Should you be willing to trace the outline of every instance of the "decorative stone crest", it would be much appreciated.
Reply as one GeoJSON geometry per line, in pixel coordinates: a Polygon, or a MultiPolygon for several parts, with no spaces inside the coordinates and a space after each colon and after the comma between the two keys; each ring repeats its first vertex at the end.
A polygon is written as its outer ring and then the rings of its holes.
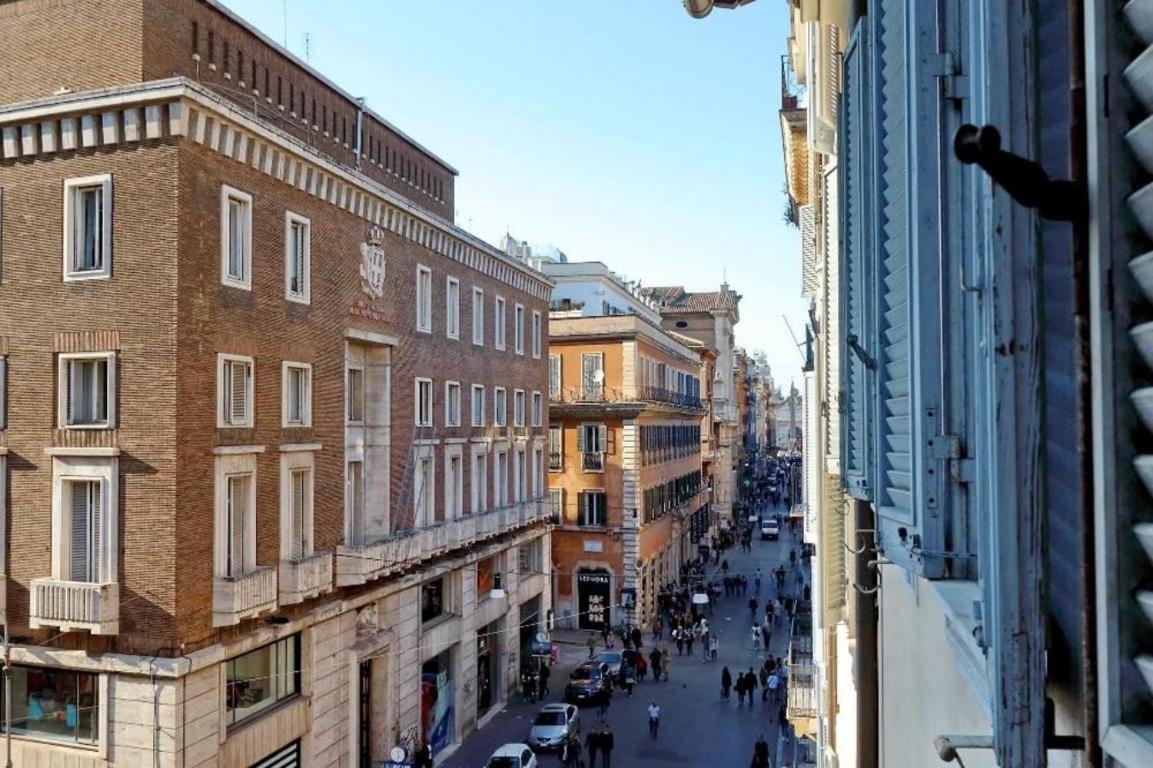
{"type": "Polygon", "coordinates": [[[355,629],[357,638],[363,638],[376,633],[379,629],[378,609],[376,603],[370,603],[358,611],[356,617],[355,629]]]}
{"type": "Polygon", "coordinates": [[[362,262],[360,267],[361,285],[363,292],[373,299],[381,298],[383,294],[386,271],[385,255],[382,246],[383,232],[380,227],[374,226],[369,229],[366,242],[361,245],[362,262]]]}

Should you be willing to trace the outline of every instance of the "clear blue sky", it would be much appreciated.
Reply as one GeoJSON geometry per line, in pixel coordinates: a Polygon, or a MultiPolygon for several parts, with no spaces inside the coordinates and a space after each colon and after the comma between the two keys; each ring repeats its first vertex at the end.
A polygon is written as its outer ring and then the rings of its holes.
{"type": "Polygon", "coordinates": [[[228,6],[303,58],[306,32],[310,38],[310,63],[457,168],[457,223],[495,244],[507,229],[520,239],[558,246],[573,260],[599,260],[644,285],[683,284],[691,290],[715,290],[726,272],[729,284],[744,295],[736,338],[745,348],[766,350],[778,384],[800,383],[800,357],[780,316],[787,315],[795,332],[802,335],[807,303],[800,299],[799,238],[784,222],[783,164],[779,123],[779,61],[788,31],[786,5],[780,0],[763,0],[734,11],[716,10],[702,22],[689,18],[678,0],[327,0],[287,0],[287,37],[283,0],[225,0],[228,6]]]}

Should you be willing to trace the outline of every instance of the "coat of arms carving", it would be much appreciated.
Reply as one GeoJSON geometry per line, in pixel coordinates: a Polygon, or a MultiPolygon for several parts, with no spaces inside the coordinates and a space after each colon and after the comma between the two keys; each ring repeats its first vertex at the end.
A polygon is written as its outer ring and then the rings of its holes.
{"type": "Polygon", "coordinates": [[[379,227],[374,226],[368,232],[367,241],[361,245],[362,262],[360,266],[361,286],[363,292],[373,299],[381,298],[383,294],[386,271],[385,254],[382,246],[383,232],[379,227]]]}

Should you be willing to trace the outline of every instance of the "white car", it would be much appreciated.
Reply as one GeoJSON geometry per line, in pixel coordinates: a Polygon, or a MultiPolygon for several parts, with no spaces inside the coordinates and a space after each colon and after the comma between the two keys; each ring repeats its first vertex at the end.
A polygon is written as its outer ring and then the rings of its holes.
{"type": "Polygon", "coordinates": [[[526,744],[510,743],[502,746],[495,751],[486,764],[486,768],[539,768],[536,756],[526,744]]]}
{"type": "Polygon", "coordinates": [[[528,745],[535,750],[560,750],[566,740],[571,736],[579,734],[581,729],[579,708],[569,704],[546,704],[538,712],[533,721],[527,741],[528,745]]]}
{"type": "Polygon", "coordinates": [[[766,519],[761,522],[760,531],[762,540],[775,540],[779,539],[779,527],[777,521],[773,519],[766,519]]]}

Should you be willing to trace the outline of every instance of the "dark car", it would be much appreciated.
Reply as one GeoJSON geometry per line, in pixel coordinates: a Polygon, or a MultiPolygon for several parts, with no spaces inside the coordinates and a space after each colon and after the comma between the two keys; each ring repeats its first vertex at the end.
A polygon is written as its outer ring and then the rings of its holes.
{"type": "Polygon", "coordinates": [[[593,661],[584,663],[572,672],[564,693],[564,701],[576,704],[594,703],[611,697],[611,678],[606,664],[593,661]]]}

